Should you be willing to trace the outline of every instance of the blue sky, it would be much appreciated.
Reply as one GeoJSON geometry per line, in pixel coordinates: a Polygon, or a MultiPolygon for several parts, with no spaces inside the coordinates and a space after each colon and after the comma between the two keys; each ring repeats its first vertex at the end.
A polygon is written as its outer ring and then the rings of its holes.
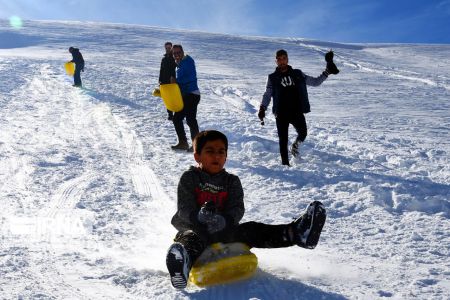
{"type": "Polygon", "coordinates": [[[65,0],[0,0],[0,18],[7,19],[14,15],[23,19],[40,20],[65,20],[94,21],[138,24],[181,29],[188,29],[231,34],[288,37],[300,37],[339,42],[386,42],[417,43],[450,43],[450,0],[378,0],[374,1],[360,0],[323,0],[319,1],[291,0],[278,1],[274,0],[187,0],[183,1],[167,0],[65,0]]]}

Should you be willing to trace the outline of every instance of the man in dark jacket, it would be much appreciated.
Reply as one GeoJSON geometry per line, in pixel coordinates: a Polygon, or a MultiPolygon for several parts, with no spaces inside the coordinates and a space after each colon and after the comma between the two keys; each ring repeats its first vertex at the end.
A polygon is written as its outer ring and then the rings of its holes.
{"type": "MultiPolygon", "coordinates": [[[[279,147],[281,156],[282,164],[289,166],[288,147],[288,132],[289,124],[292,124],[296,130],[298,135],[292,146],[291,151],[292,155],[297,156],[300,143],[304,141],[307,135],[307,127],[304,114],[310,112],[310,107],[306,85],[313,86],[319,86],[322,82],[326,80],[329,74],[337,74],[339,71],[332,61],[332,54],[331,57],[331,63],[328,63],[325,71],[318,77],[312,77],[305,74],[300,69],[293,69],[288,63],[288,53],[284,50],[278,50],[276,53],[276,59],[277,67],[274,73],[270,74],[267,81],[266,90],[264,94],[258,115],[259,119],[263,122],[265,116],[265,112],[273,97],[273,112],[276,118],[276,122],[279,139],[279,147]]],[[[326,58],[328,62],[330,54],[327,54],[326,58]]]]}
{"type": "Polygon", "coordinates": [[[83,57],[78,48],[71,47],[70,46],[69,51],[72,55],[73,59],[69,62],[72,62],[76,64],[74,75],[74,86],[79,87],[83,86],[82,85],[81,77],[80,75],[81,71],[84,71],[84,67],[85,63],[83,57]]]}
{"type": "MultiPolygon", "coordinates": [[[[176,76],[175,71],[176,65],[177,67],[174,57],[173,59],[172,48],[172,43],[170,42],[166,42],[165,44],[165,48],[166,52],[163,57],[161,63],[159,78],[159,84],[167,84],[171,83],[171,78],[175,78],[176,76]]],[[[169,110],[167,110],[168,114],[168,120],[173,120],[173,112],[169,110]]]]}

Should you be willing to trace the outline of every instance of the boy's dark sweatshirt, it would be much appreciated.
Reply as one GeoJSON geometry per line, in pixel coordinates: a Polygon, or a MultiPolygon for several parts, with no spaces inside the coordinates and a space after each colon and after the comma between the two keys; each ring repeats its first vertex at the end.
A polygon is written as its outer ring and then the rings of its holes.
{"type": "Polygon", "coordinates": [[[205,234],[205,226],[197,221],[197,216],[199,211],[203,204],[210,201],[214,201],[218,212],[226,219],[226,229],[238,225],[243,216],[245,211],[243,199],[244,195],[241,183],[238,177],[223,170],[217,174],[211,175],[201,170],[200,168],[191,166],[189,170],[183,173],[178,185],[178,195],[177,212],[173,217],[171,223],[180,233],[187,230],[192,230],[202,235],[205,234]]]}

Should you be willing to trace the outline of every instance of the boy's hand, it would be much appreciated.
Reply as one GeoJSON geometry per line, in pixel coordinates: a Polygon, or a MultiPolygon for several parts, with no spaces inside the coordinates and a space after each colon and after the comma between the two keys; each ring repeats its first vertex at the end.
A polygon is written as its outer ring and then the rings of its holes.
{"type": "Polygon", "coordinates": [[[206,224],[207,228],[207,231],[211,234],[218,232],[222,230],[226,227],[226,222],[224,217],[219,214],[214,214],[208,221],[206,224]]]}
{"type": "Polygon", "coordinates": [[[213,201],[209,201],[205,203],[204,203],[199,212],[197,218],[200,223],[205,224],[209,221],[216,212],[216,207],[214,202],[213,201]]]}
{"type": "Polygon", "coordinates": [[[216,208],[214,202],[211,201],[204,204],[200,210],[197,216],[199,223],[206,225],[208,233],[212,234],[216,232],[220,231],[224,229],[226,225],[226,221],[224,217],[217,213],[216,212],[216,208]]]}

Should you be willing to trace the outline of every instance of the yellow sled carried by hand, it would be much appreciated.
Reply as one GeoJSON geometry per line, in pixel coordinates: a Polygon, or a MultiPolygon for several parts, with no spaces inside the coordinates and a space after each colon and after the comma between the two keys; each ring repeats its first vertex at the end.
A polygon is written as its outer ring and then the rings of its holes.
{"type": "Polygon", "coordinates": [[[227,283],[248,278],[252,276],[256,270],[258,262],[256,255],[250,251],[250,249],[246,244],[240,243],[229,243],[225,244],[221,243],[215,243],[206,248],[194,264],[190,272],[189,280],[198,286],[203,287],[207,286],[227,283]]]}
{"type": "Polygon", "coordinates": [[[65,70],[67,74],[67,75],[72,76],[74,76],[75,70],[75,63],[71,62],[66,62],[64,65],[65,70]]]}
{"type": "Polygon", "coordinates": [[[183,108],[183,102],[181,93],[178,84],[174,83],[169,83],[171,84],[161,84],[159,88],[160,89],[155,89],[152,94],[157,97],[161,97],[167,109],[173,112],[178,112],[182,110],[183,108]]]}

